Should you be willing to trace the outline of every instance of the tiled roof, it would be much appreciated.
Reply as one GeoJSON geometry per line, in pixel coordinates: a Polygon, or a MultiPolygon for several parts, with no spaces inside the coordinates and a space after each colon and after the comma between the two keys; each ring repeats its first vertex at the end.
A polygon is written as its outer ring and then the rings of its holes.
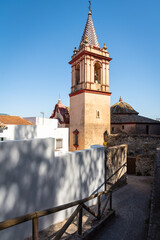
{"type": "Polygon", "coordinates": [[[120,96],[119,102],[118,102],[113,105],[112,105],[111,109],[111,113],[114,114],[136,114],[137,116],[138,112],[133,109],[128,103],[123,102],[122,98],[120,96]]]}
{"type": "Polygon", "coordinates": [[[0,122],[7,125],[34,125],[34,124],[18,116],[1,115],[0,115],[0,122]]]}
{"type": "Polygon", "coordinates": [[[91,45],[95,46],[99,48],[100,48],[98,41],[98,40],[94,26],[92,18],[92,14],[90,10],[88,16],[88,17],[85,28],[83,34],[80,44],[79,48],[81,48],[81,45],[87,41],[88,44],[91,45]]]}
{"type": "Polygon", "coordinates": [[[138,115],[133,114],[131,115],[127,114],[129,115],[120,115],[116,114],[118,115],[111,114],[111,124],[116,123],[114,124],[125,123],[151,123],[160,124],[160,122],[152,119],[148,118],[138,115]]]}

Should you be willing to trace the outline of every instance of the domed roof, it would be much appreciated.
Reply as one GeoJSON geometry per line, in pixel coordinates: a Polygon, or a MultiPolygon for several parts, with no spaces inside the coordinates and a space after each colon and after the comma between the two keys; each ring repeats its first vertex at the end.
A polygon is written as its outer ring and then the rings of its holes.
{"type": "Polygon", "coordinates": [[[128,103],[123,102],[122,97],[120,97],[119,102],[118,102],[113,105],[112,105],[111,109],[111,113],[114,114],[134,114],[138,115],[138,112],[133,109],[128,103]]]}

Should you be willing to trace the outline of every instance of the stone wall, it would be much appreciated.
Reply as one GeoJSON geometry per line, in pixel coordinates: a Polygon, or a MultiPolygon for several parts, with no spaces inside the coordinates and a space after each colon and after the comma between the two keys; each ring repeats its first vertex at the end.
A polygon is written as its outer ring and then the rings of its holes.
{"type": "Polygon", "coordinates": [[[150,216],[149,227],[148,236],[147,240],[159,240],[160,238],[160,146],[157,150],[156,155],[155,167],[154,174],[154,178],[152,191],[151,206],[150,216]]]}
{"type": "Polygon", "coordinates": [[[122,134],[112,134],[108,136],[108,141],[107,139],[108,146],[113,146],[117,145],[126,144],[128,145],[128,156],[136,156],[140,154],[145,154],[153,152],[155,152],[158,144],[160,143],[160,136],[154,135],[140,135],[136,134],[132,135],[122,134]]]}
{"type": "MultiPolygon", "coordinates": [[[[117,146],[106,148],[105,155],[105,167],[106,179],[107,179],[119,169],[122,165],[126,163],[127,159],[127,145],[121,145],[117,146]]],[[[127,166],[125,166],[119,170],[109,181],[109,183],[116,184],[120,179],[122,184],[122,182],[126,183],[126,178],[127,166]]],[[[107,189],[112,185],[107,185],[106,187],[107,189]]]]}
{"type": "Polygon", "coordinates": [[[138,175],[149,176],[153,176],[154,172],[154,165],[155,159],[155,155],[154,153],[152,154],[145,154],[137,155],[136,160],[136,174],[138,175]]]}
{"type": "Polygon", "coordinates": [[[160,122],[159,124],[155,123],[143,123],[145,124],[141,123],[140,124],[136,123],[121,123],[115,124],[117,123],[111,123],[111,125],[112,133],[116,134],[120,133],[129,134],[147,134],[147,131],[149,135],[160,135],[160,122]]]}
{"type": "Polygon", "coordinates": [[[107,140],[108,146],[112,146],[122,144],[127,144],[128,146],[128,151],[127,153],[128,157],[136,157],[136,174],[139,175],[149,175],[153,176],[154,168],[155,155],[157,146],[160,144],[160,136],[154,135],[138,135],[116,134],[113,134],[109,135],[107,140]]]}

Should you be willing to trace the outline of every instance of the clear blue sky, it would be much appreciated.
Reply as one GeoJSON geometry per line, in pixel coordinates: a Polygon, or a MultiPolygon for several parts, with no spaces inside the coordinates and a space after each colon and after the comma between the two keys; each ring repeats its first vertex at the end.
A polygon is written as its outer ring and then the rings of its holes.
{"type": "MultiPolygon", "coordinates": [[[[60,95],[62,102],[69,107],[69,97],[71,81],[71,71],[69,63],[74,47],[79,45],[88,15],[88,0],[63,0],[59,1],[53,0],[0,0],[0,68],[1,104],[0,113],[5,113],[11,115],[17,115],[23,117],[28,116],[41,116],[40,112],[44,112],[46,117],[50,116],[60,95]]],[[[92,0],[92,15],[99,42],[101,47],[106,43],[110,55],[113,59],[110,63],[110,77],[111,105],[118,101],[120,96],[137,111],[144,116],[152,118],[160,117],[160,0],[92,0]]]]}

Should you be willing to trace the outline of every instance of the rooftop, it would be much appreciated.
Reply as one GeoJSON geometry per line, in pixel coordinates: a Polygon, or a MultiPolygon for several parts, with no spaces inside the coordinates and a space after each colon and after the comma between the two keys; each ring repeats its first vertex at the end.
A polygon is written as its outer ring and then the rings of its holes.
{"type": "Polygon", "coordinates": [[[18,116],[1,115],[0,115],[0,123],[8,125],[34,125],[34,124],[18,116]]]}
{"type": "Polygon", "coordinates": [[[51,116],[49,117],[52,118],[58,119],[59,123],[62,123],[60,124],[64,123],[68,124],[69,122],[69,108],[64,105],[61,101],[60,99],[59,99],[57,104],[56,104],[51,116]]]}
{"type": "Polygon", "coordinates": [[[160,122],[149,118],[134,114],[127,115],[123,114],[125,115],[116,114],[118,115],[111,114],[111,121],[112,125],[113,123],[117,124],[122,123],[146,123],[144,124],[148,123],[146,124],[153,123],[160,124],[160,122]]]}
{"type": "Polygon", "coordinates": [[[138,115],[138,112],[133,109],[128,103],[124,102],[123,103],[122,97],[120,97],[119,102],[118,102],[113,105],[112,105],[111,109],[111,113],[114,114],[134,114],[138,115]]]}
{"type": "Polygon", "coordinates": [[[79,47],[80,49],[81,47],[84,43],[89,43],[87,44],[95,46],[99,48],[100,48],[98,40],[94,26],[92,18],[92,12],[89,6],[90,11],[89,9],[89,11],[87,20],[86,24],[81,40],[79,47]]]}

